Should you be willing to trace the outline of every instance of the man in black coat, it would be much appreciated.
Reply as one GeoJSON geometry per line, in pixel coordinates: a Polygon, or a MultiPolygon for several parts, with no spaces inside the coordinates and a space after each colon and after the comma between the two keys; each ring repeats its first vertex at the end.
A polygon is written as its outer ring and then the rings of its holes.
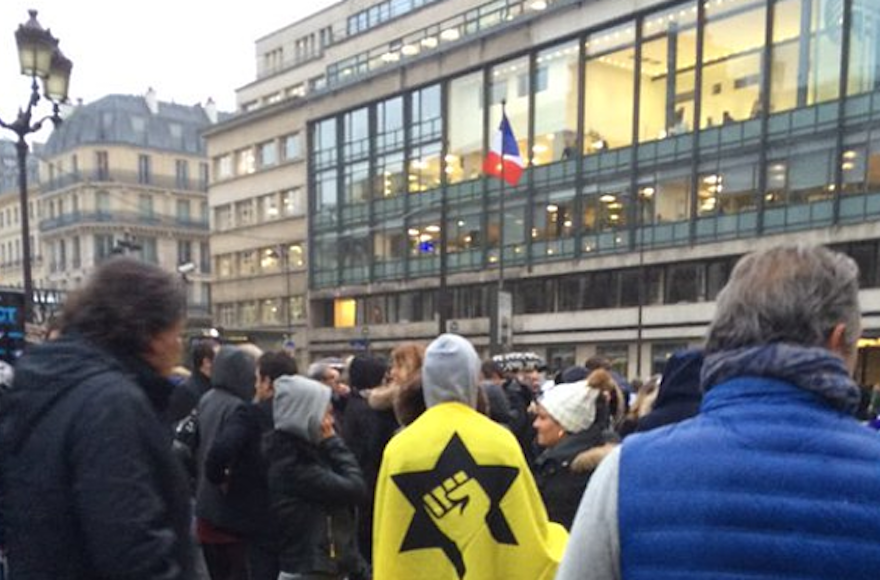
{"type": "Polygon", "coordinates": [[[273,429],[273,407],[274,381],[282,376],[291,376],[297,373],[297,362],[284,351],[264,353],[257,362],[257,380],[253,404],[237,406],[218,432],[206,457],[204,469],[206,478],[210,483],[221,486],[226,492],[226,497],[241,496],[244,514],[250,525],[250,531],[242,536],[247,545],[247,564],[250,580],[277,580],[278,572],[277,525],[270,508],[267,478],[268,464],[264,454],[265,444],[273,429]]]}
{"type": "Polygon", "coordinates": [[[114,258],[101,265],[78,295],[71,298],[65,306],[62,338],[31,349],[18,361],[14,383],[0,411],[0,482],[10,576],[18,580],[79,579],[173,580],[191,578],[190,514],[184,473],[170,453],[170,434],[162,419],[172,386],[165,378],[180,358],[184,295],[179,279],[155,266],[128,258],[114,258]]]}

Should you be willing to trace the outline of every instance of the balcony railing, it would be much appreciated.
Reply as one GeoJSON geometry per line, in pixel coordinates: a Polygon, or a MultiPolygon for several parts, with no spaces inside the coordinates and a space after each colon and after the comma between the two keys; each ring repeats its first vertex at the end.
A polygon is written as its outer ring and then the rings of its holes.
{"type": "Polygon", "coordinates": [[[101,211],[97,212],[70,212],[54,218],[40,220],[39,228],[42,233],[69,226],[111,222],[117,225],[147,225],[208,231],[209,224],[207,220],[155,214],[142,214],[137,212],[101,211]]]}
{"type": "Polygon", "coordinates": [[[208,184],[204,180],[191,178],[183,179],[176,176],[158,175],[153,174],[146,178],[137,172],[120,170],[109,170],[84,173],[69,173],[41,182],[41,188],[42,192],[53,192],[76,184],[85,183],[99,184],[103,183],[114,184],[129,184],[155,188],[197,192],[207,192],[208,184]]]}

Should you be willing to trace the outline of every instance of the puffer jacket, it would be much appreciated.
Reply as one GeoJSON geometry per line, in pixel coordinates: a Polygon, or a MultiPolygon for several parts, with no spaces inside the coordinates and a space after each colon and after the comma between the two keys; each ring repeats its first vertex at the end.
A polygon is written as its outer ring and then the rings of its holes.
{"type": "MultiPolygon", "coordinates": [[[[880,439],[848,414],[836,409],[824,397],[777,378],[742,376],[715,386],[705,394],[699,415],[684,422],[629,437],[623,444],[620,461],[619,511],[622,575],[628,580],[714,579],[718,578],[877,579],[880,568],[880,468],[880,439]]],[[[810,384],[818,384],[816,372],[810,384]]]]}

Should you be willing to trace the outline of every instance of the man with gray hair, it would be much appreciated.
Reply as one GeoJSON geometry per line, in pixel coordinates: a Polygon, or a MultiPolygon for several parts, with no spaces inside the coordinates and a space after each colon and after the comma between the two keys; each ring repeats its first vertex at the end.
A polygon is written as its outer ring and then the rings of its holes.
{"type": "Polygon", "coordinates": [[[630,437],[601,464],[582,499],[557,579],[715,579],[720,578],[877,579],[880,561],[880,531],[880,439],[853,418],[860,392],[850,377],[855,364],[860,326],[857,266],[850,258],[822,247],[799,245],[776,247],[741,258],[717,300],[717,310],[708,332],[701,382],[705,394],[699,415],[684,422],[630,437]]]}

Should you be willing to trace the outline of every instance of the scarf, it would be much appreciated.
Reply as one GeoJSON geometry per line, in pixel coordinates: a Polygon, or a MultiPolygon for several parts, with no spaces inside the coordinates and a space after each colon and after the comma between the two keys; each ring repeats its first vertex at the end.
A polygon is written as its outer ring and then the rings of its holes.
{"type": "Polygon", "coordinates": [[[701,384],[705,392],[714,386],[737,377],[752,376],[771,378],[785,381],[819,396],[836,409],[851,414],[855,413],[860,401],[860,392],[841,358],[825,348],[804,346],[784,343],[774,343],[765,345],[720,351],[706,356],[701,373],[701,384]]]}

